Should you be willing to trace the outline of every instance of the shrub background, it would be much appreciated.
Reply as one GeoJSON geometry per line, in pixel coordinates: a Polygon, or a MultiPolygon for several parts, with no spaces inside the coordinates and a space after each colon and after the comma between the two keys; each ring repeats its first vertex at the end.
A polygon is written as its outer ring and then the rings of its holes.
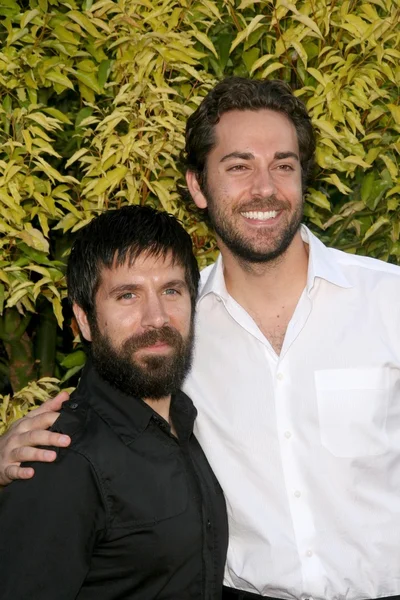
{"type": "Polygon", "coordinates": [[[305,0],[289,2],[282,0],[195,0],[126,0],[114,1],[0,0],[0,393],[0,433],[16,418],[61,386],[73,384],[85,360],[65,300],[65,262],[75,232],[103,209],[134,203],[158,206],[179,217],[192,236],[201,267],[216,259],[216,247],[212,234],[193,207],[182,205],[176,190],[180,182],[179,159],[186,119],[217,80],[231,74],[285,79],[306,103],[318,134],[317,167],[313,188],[309,190],[305,212],[307,223],[327,245],[396,262],[400,261],[399,224],[400,179],[398,170],[400,119],[400,0],[305,0]]]}

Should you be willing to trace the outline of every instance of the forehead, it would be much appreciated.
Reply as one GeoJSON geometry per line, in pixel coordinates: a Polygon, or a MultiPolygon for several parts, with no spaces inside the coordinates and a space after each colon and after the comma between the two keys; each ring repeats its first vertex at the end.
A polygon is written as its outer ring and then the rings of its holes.
{"type": "Polygon", "coordinates": [[[296,130],[293,124],[285,114],[272,110],[263,109],[255,111],[245,110],[244,111],[234,110],[223,114],[215,127],[216,144],[215,149],[235,146],[236,150],[243,150],[245,147],[265,145],[274,146],[274,151],[286,151],[290,150],[294,151],[298,151],[298,143],[296,130]]]}
{"type": "Polygon", "coordinates": [[[154,255],[147,253],[141,253],[135,260],[131,261],[128,258],[123,264],[118,265],[115,260],[111,267],[102,267],[100,273],[100,283],[99,288],[111,287],[119,283],[133,283],[137,284],[154,283],[164,283],[173,280],[181,279],[185,282],[185,270],[183,266],[174,260],[173,254],[170,250],[166,255],[154,255]]]}

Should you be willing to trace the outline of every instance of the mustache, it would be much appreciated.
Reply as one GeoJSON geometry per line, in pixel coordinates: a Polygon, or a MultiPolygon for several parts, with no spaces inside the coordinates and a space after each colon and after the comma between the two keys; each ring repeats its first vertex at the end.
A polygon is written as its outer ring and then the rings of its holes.
{"type": "Polygon", "coordinates": [[[159,329],[152,329],[139,335],[134,335],[127,339],[123,344],[123,349],[129,352],[133,352],[146,347],[151,346],[158,342],[163,342],[168,344],[173,347],[181,346],[182,341],[182,337],[175,329],[166,325],[159,329]]]}
{"type": "Polygon", "coordinates": [[[243,204],[240,204],[236,209],[237,212],[262,211],[270,211],[274,210],[278,211],[281,210],[290,209],[290,203],[284,200],[280,200],[274,195],[268,197],[262,198],[254,198],[243,204]]]}

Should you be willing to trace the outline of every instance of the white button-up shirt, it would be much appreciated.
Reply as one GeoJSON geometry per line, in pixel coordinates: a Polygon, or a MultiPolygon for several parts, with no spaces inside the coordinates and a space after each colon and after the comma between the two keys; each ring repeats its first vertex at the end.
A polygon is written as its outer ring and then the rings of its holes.
{"type": "Polygon", "coordinates": [[[301,235],[310,248],[307,284],[288,326],[281,354],[277,355],[254,321],[226,291],[221,257],[203,272],[203,285],[198,305],[194,366],[185,388],[199,410],[196,434],[225,492],[230,523],[230,537],[225,584],[251,592],[288,599],[353,600],[400,595],[400,268],[377,260],[351,255],[326,247],[303,226],[301,235]]]}

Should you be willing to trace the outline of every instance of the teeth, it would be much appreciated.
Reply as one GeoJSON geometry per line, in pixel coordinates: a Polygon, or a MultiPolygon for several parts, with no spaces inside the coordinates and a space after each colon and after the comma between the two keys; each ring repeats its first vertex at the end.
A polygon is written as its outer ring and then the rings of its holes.
{"type": "Polygon", "coordinates": [[[259,220],[268,220],[276,217],[278,213],[275,211],[262,212],[260,211],[251,211],[247,212],[242,212],[241,214],[245,217],[250,219],[259,220]]]}

